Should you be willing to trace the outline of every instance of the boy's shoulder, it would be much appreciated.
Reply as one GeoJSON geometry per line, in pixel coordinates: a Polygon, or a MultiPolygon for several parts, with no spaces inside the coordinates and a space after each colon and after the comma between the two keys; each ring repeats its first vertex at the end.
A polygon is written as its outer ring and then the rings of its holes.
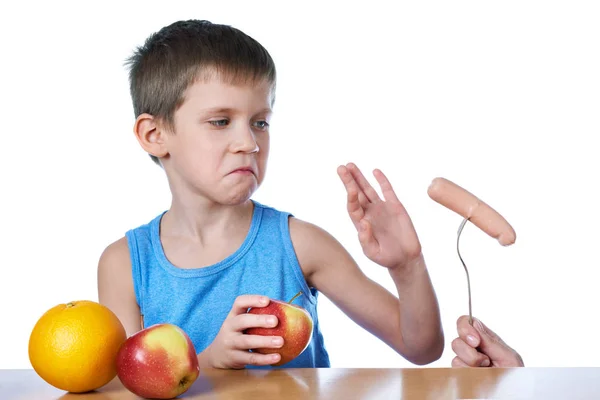
{"type": "Polygon", "coordinates": [[[338,240],[325,229],[311,222],[290,215],[289,222],[289,232],[291,241],[297,258],[306,278],[310,281],[314,273],[329,265],[331,260],[345,259],[348,254],[346,250],[338,240]]]}
{"type": "Polygon", "coordinates": [[[124,236],[109,244],[104,250],[101,257],[106,256],[110,257],[123,252],[124,250],[128,252],[128,245],[126,236],[124,236]]]}
{"type": "Polygon", "coordinates": [[[150,241],[154,225],[158,224],[166,211],[163,211],[148,221],[128,230],[122,237],[106,246],[101,255],[98,264],[98,272],[99,276],[110,277],[110,281],[124,279],[128,282],[131,281],[132,259],[131,251],[136,249],[145,241],[150,241]]]}
{"type": "Polygon", "coordinates": [[[113,276],[117,276],[123,272],[120,271],[128,271],[131,265],[128,242],[126,236],[124,236],[110,244],[105,248],[100,257],[98,268],[100,273],[104,272],[113,276]]]}
{"type": "Polygon", "coordinates": [[[139,237],[140,233],[149,235],[153,224],[157,223],[166,211],[162,211],[158,216],[154,217],[149,221],[138,225],[127,232],[122,237],[108,245],[103,251],[100,257],[99,266],[101,268],[122,268],[123,265],[130,267],[131,265],[130,252],[130,245],[128,236],[135,232],[139,237]]]}

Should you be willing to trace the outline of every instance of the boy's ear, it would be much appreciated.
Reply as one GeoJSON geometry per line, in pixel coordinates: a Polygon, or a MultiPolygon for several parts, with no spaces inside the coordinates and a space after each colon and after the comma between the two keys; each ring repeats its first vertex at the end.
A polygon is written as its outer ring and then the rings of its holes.
{"type": "Polygon", "coordinates": [[[134,127],[134,133],[139,143],[146,152],[158,158],[165,157],[168,153],[166,146],[165,135],[168,133],[163,130],[162,124],[159,123],[158,119],[149,114],[145,113],[137,117],[134,127]]]}

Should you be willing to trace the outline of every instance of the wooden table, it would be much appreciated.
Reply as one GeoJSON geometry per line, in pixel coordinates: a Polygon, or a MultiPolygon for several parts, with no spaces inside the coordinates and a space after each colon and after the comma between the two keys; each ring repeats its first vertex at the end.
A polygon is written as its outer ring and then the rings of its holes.
{"type": "MultiPolygon", "coordinates": [[[[190,389],[180,397],[184,399],[242,399],[247,400],[294,399],[383,399],[497,399],[600,399],[600,368],[526,368],[504,369],[489,368],[469,369],[434,368],[413,368],[409,369],[297,369],[262,371],[258,370],[229,371],[208,369],[201,371],[201,375],[190,389]]],[[[121,400],[138,398],[123,387],[117,379],[97,391],[85,394],[70,394],[52,387],[45,382],[32,370],[0,370],[0,400],[44,400],[49,399],[72,400],[121,400]]]]}

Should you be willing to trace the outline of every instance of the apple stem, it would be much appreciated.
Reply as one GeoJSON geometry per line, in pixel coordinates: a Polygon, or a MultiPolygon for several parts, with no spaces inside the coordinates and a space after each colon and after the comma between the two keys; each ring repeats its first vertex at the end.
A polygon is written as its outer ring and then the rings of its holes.
{"type": "Polygon", "coordinates": [[[290,304],[298,297],[302,294],[302,291],[299,292],[287,303],[290,304]]]}

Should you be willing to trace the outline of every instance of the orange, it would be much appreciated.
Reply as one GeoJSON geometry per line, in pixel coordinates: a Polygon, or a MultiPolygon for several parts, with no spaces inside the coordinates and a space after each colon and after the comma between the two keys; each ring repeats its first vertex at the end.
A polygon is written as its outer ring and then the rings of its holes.
{"type": "Polygon", "coordinates": [[[36,373],[47,382],[57,388],[75,393],[87,392],[104,386],[116,376],[116,356],[121,344],[127,339],[124,327],[114,313],[106,307],[93,301],[81,300],[55,306],[42,315],[32,330],[29,342],[29,359],[36,373]]]}

